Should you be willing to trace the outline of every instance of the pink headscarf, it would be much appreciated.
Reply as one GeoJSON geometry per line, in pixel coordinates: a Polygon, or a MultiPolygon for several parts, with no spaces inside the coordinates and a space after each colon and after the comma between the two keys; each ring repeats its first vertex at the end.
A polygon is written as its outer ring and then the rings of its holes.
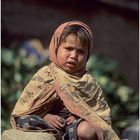
{"type": "MultiPolygon", "coordinates": [[[[67,22],[60,25],[56,30],[51,40],[49,48],[50,58],[50,59],[53,63],[58,64],[56,56],[56,52],[57,44],[61,43],[60,42],[60,39],[65,27],[73,25],[79,25],[83,27],[87,30],[91,37],[90,41],[91,39],[90,45],[91,43],[90,47],[91,48],[93,41],[92,33],[90,29],[87,25],[82,22],[78,21],[69,21],[71,22],[67,22]]],[[[90,53],[90,48],[89,50],[90,53]]]]}

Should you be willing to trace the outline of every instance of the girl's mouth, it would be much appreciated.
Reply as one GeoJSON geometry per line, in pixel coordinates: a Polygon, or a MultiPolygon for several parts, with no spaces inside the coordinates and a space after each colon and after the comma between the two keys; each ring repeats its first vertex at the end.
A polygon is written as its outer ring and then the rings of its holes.
{"type": "Polygon", "coordinates": [[[71,61],[69,62],[68,62],[65,64],[69,67],[75,67],[76,65],[76,63],[71,61]]]}

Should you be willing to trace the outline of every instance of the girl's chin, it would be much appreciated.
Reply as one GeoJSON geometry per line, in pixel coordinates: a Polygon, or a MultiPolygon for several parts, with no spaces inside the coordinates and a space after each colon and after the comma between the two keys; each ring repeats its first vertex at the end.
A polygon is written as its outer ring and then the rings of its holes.
{"type": "Polygon", "coordinates": [[[76,73],[76,72],[73,68],[67,67],[68,68],[63,68],[63,70],[70,74],[76,73]]]}

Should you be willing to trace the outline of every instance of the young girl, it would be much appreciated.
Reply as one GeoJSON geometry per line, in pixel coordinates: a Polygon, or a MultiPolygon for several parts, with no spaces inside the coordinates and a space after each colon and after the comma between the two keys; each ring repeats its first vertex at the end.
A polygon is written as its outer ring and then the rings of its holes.
{"type": "Polygon", "coordinates": [[[96,80],[86,71],[86,64],[90,55],[90,50],[92,46],[93,40],[91,31],[89,27],[85,24],[81,22],[77,21],[70,21],[72,22],[67,22],[58,27],[53,36],[49,47],[51,64],[42,68],[36,73],[28,84],[25,88],[14,109],[11,116],[11,122],[13,127],[17,129],[21,129],[27,131],[43,131],[51,133],[55,135],[56,137],[61,136],[62,139],[67,140],[119,140],[118,136],[114,132],[111,127],[110,110],[102,94],[102,90],[100,86],[96,80]]]}

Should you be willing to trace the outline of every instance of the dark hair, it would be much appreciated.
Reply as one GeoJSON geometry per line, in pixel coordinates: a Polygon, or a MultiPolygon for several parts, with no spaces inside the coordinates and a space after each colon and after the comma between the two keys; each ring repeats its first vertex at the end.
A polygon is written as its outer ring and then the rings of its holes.
{"type": "Polygon", "coordinates": [[[71,34],[75,35],[76,36],[80,39],[81,43],[83,46],[87,46],[88,48],[88,53],[89,55],[90,44],[91,46],[90,42],[91,44],[91,37],[88,31],[83,27],[79,25],[70,25],[72,26],[67,26],[65,27],[63,32],[60,38],[60,41],[56,50],[56,55],[57,53],[57,51],[60,44],[65,41],[67,36],[71,34]]]}

